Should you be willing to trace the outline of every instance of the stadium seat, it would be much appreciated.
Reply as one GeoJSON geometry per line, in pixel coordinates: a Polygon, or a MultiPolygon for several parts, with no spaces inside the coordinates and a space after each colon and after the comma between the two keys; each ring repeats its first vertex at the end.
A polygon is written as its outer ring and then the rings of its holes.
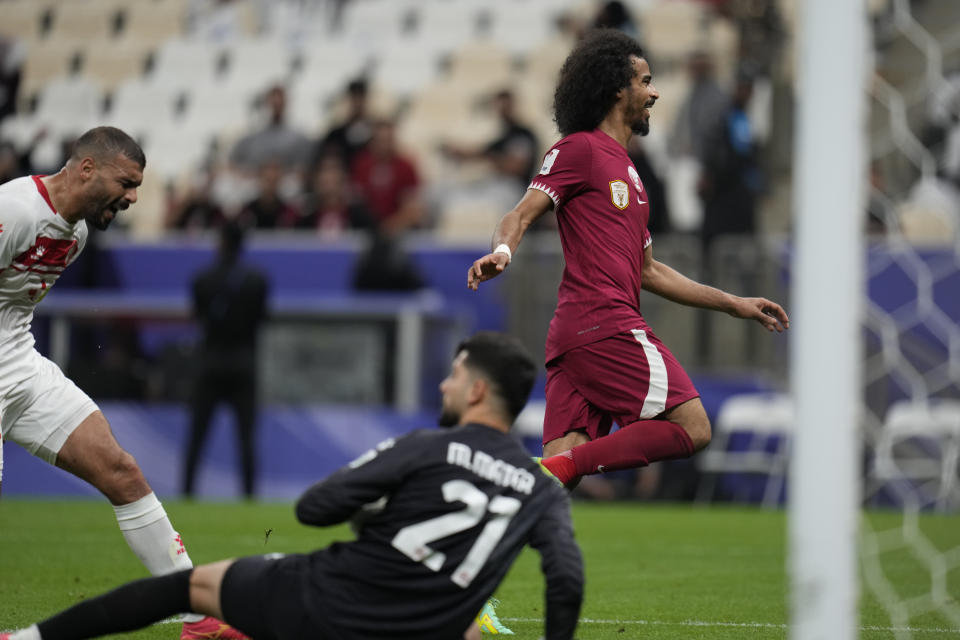
{"type": "Polygon", "coordinates": [[[47,38],[51,40],[68,40],[88,42],[105,41],[113,38],[116,32],[118,14],[122,5],[121,0],[76,0],[72,2],[59,2],[55,4],[52,13],[52,26],[47,38]]]}
{"type": "Polygon", "coordinates": [[[0,35],[13,36],[24,40],[29,43],[40,38],[44,15],[51,11],[54,2],[38,0],[5,0],[2,5],[3,18],[0,22],[0,35]]]}
{"type": "Polygon", "coordinates": [[[28,42],[27,53],[22,72],[21,82],[18,93],[18,101],[20,105],[20,110],[27,110],[29,102],[42,87],[52,79],[66,75],[73,71],[74,63],[80,59],[82,48],[75,42],[37,41],[28,42]]]}
{"type": "Polygon", "coordinates": [[[721,405],[713,429],[713,439],[710,446],[694,458],[703,476],[698,487],[697,501],[704,502],[712,499],[719,475],[735,473],[758,474],[767,476],[762,499],[764,506],[774,506],[778,503],[785,481],[789,460],[790,438],[794,428],[794,411],[791,396],[783,393],[748,393],[732,395],[721,405]],[[732,439],[736,433],[747,439],[742,448],[731,449],[732,439]]]}
{"type": "Polygon", "coordinates": [[[365,0],[357,0],[344,4],[339,31],[343,38],[354,46],[354,50],[362,54],[367,54],[377,51],[381,43],[400,37],[409,24],[417,3],[412,0],[393,0],[389,1],[365,0]]]}
{"type": "Polygon", "coordinates": [[[343,92],[349,81],[364,74],[370,62],[370,57],[362,54],[352,47],[349,41],[343,38],[329,37],[309,44],[299,53],[300,59],[299,69],[293,76],[292,84],[300,87],[304,95],[310,94],[327,96],[343,92]]]}
{"type": "Polygon", "coordinates": [[[251,123],[254,105],[257,97],[257,92],[243,91],[231,91],[226,87],[215,84],[194,86],[186,95],[186,109],[183,118],[183,125],[188,130],[221,134],[226,134],[237,131],[245,131],[251,123]]]}
{"type": "Polygon", "coordinates": [[[707,15],[704,7],[701,3],[690,0],[676,0],[676,1],[652,3],[641,15],[644,27],[645,40],[644,48],[658,64],[672,64],[684,62],[691,52],[699,48],[710,49],[705,29],[707,15]]]}
{"type": "Polygon", "coordinates": [[[156,53],[152,71],[148,76],[148,81],[158,85],[185,89],[200,85],[206,85],[216,80],[226,55],[223,47],[205,42],[179,38],[166,41],[156,53]]]}
{"type": "Polygon", "coordinates": [[[291,74],[294,52],[281,41],[271,38],[245,38],[230,44],[227,50],[227,60],[226,71],[220,82],[238,89],[245,88],[252,90],[261,91],[273,84],[286,82],[291,74]]]}
{"type": "Polygon", "coordinates": [[[890,407],[878,437],[874,459],[874,475],[878,480],[890,482],[893,489],[897,491],[903,482],[908,483],[904,495],[928,496],[939,509],[947,511],[957,499],[958,475],[960,471],[960,400],[932,399],[925,402],[899,401],[890,407]]]}
{"type": "Polygon", "coordinates": [[[161,128],[173,123],[176,113],[175,108],[181,93],[178,89],[146,82],[142,78],[121,84],[114,92],[109,116],[112,124],[134,135],[146,133],[154,128],[161,128]]]}
{"type": "Polygon", "coordinates": [[[450,54],[448,75],[450,83],[469,87],[475,95],[493,92],[510,86],[513,78],[513,56],[506,49],[489,39],[474,39],[458,47],[450,54]]]}
{"type": "Polygon", "coordinates": [[[464,42],[470,41],[480,34],[481,4],[469,2],[447,2],[443,0],[424,0],[416,4],[416,27],[410,37],[420,47],[434,54],[444,56],[456,49],[464,42]]]}
{"type": "Polygon", "coordinates": [[[148,57],[151,52],[150,45],[145,45],[139,41],[129,38],[124,38],[107,42],[93,43],[83,53],[82,73],[96,82],[107,91],[113,91],[117,86],[126,81],[143,75],[148,57]]]}
{"type": "Polygon", "coordinates": [[[148,2],[143,0],[125,3],[124,26],[122,33],[125,37],[135,38],[144,44],[157,45],[184,33],[185,9],[185,3],[175,0],[167,0],[148,2]]]}
{"type": "Polygon", "coordinates": [[[517,2],[505,0],[497,0],[487,3],[486,11],[489,18],[489,27],[483,34],[512,54],[527,54],[549,40],[555,33],[555,24],[557,17],[563,9],[563,3],[525,2],[517,2]]]}
{"type": "Polygon", "coordinates": [[[178,121],[151,129],[144,138],[143,146],[149,167],[159,180],[172,181],[196,170],[206,158],[216,137],[212,130],[178,121]]]}
{"type": "Polygon", "coordinates": [[[65,133],[74,132],[78,134],[95,125],[102,119],[104,95],[102,89],[95,83],[86,77],[78,75],[60,77],[50,81],[40,90],[35,114],[37,121],[65,133]]]}
{"type": "Polygon", "coordinates": [[[385,44],[381,51],[375,55],[375,62],[371,76],[372,83],[388,90],[402,97],[406,97],[420,90],[428,85],[439,75],[440,61],[436,52],[429,48],[423,46],[419,40],[409,39],[398,39],[385,44]]]}

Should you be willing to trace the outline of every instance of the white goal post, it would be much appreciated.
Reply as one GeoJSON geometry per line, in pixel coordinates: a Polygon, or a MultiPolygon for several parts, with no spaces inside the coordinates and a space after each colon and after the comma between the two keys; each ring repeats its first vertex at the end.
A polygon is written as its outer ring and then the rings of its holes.
{"type": "Polygon", "coordinates": [[[857,637],[858,613],[857,527],[860,511],[859,421],[861,389],[861,313],[863,285],[863,240],[866,115],[864,84],[867,61],[867,15],[864,1],[805,0],[801,4],[796,70],[797,127],[795,133],[793,221],[795,234],[793,297],[791,301],[791,375],[797,420],[790,476],[789,516],[790,636],[793,640],[851,640],[857,637]]]}

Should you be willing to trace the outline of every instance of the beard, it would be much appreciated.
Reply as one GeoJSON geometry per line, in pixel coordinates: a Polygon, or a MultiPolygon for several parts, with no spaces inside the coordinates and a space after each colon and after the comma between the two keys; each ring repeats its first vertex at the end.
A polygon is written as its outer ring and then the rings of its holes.
{"type": "Polygon", "coordinates": [[[460,413],[453,409],[444,406],[438,419],[438,424],[440,427],[449,428],[458,425],[460,421],[460,413]]]}
{"type": "Polygon", "coordinates": [[[649,134],[650,130],[650,125],[648,119],[640,119],[635,122],[631,128],[633,133],[641,136],[645,136],[649,134]]]}
{"type": "Polygon", "coordinates": [[[114,218],[106,214],[104,210],[98,212],[86,217],[86,221],[98,230],[103,231],[107,229],[113,220],[114,218]]]}

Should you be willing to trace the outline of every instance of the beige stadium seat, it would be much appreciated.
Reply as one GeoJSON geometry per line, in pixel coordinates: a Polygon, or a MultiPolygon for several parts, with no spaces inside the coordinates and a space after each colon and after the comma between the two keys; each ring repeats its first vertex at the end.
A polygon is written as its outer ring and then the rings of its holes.
{"type": "Polygon", "coordinates": [[[449,81],[453,84],[460,84],[471,86],[476,95],[491,92],[507,87],[511,82],[513,75],[513,58],[509,51],[490,40],[473,40],[456,49],[450,56],[449,81]]]}
{"type": "Polygon", "coordinates": [[[122,34],[126,37],[134,38],[146,44],[156,45],[183,34],[185,30],[185,7],[183,3],[168,0],[155,2],[134,1],[125,4],[125,22],[122,34]]]}
{"type": "Polygon", "coordinates": [[[54,78],[69,74],[72,70],[73,62],[81,53],[81,46],[74,42],[42,41],[33,41],[28,45],[26,58],[24,64],[18,98],[21,103],[21,107],[25,107],[29,100],[47,83],[54,78]]]}
{"type": "Polygon", "coordinates": [[[41,28],[44,14],[52,9],[53,2],[40,0],[4,0],[0,5],[2,16],[0,20],[0,35],[14,36],[30,42],[39,39],[41,35],[41,28]]]}
{"type": "Polygon", "coordinates": [[[151,46],[130,38],[122,38],[108,42],[93,43],[84,53],[82,73],[97,82],[107,91],[112,91],[119,85],[129,80],[138,78],[144,74],[146,62],[151,52],[151,46]]]}
{"type": "Polygon", "coordinates": [[[691,52],[699,48],[709,49],[709,44],[706,40],[706,11],[701,4],[692,0],[676,0],[667,2],[655,2],[641,16],[644,27],[645,40],[644,47],[649,53],[653,60],[670,64],[684,62],[691,52]]]}
{"type": "Polygon", "coordinates": [[[55,5],[52,14],[52,29],[46,38],[53,39],[80,40],[86,42],[111,39],[115,34],[118,13],[122,4],[121,0],[76,0],[72,2],[60,2],[55,5]]]}
{"type": "Polygon", "coordinates": [[[572,49],[574,42],[560,36],[547,42],[543,45],[533,50],[526,58],[524,66],[524,74],[539,83],[544,83],[548,85],[555,85],[558,75],[564,61],[572,49]]]}

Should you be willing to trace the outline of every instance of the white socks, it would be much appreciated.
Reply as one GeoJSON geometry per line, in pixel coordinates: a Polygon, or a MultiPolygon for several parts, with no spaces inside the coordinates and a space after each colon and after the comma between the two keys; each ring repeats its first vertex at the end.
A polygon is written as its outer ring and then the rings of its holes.
{"type": "Polygon", "coordinates": [[[32,625],[31,627],[21,630],[15,632],[10,636],[10,640],[42,640],[37,625],[32,625]]]}
{"type": "MultiPolygon", "coordinates": [[[[129,546],[152,575],[163,575],[178,571],[192,568],[192,563],[182,543],[180,535],[174,530],[162,505],[153,492],[131,503],[114,507],[120,530],[129,546]]],[[[189,614],[181,617],[186,622],[195,622],[205,616],[189,614]]],[[[38,636],[25,638],[22,640],[40,640],[38,636]]]]}

